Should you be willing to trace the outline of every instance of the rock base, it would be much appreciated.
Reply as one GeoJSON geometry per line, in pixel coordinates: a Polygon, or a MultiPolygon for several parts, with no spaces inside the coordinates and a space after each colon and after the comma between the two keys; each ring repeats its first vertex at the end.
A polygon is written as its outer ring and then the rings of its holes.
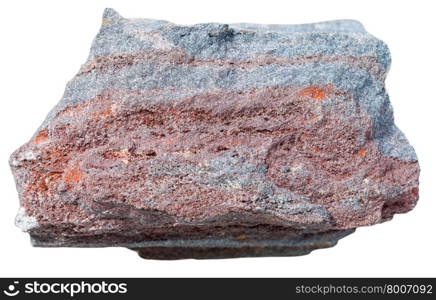
{"type": "Polygon", "coordinates": [[[66,236],[62,239],[53,240],[44,236],[32,236],[32,245],[40,247],[105,247],[112,246],[126,247],[137,252],[143,259],[169,260],[186,259],[211,259],[244,257],[287,256],[296,256],[308,254],[314,250],[331,247],[337,244],[338,240],[354,232],[354,230],[334,230],[325,232],[313,230],[292,230],[288,228],[266,227],[261,226],[248,228],[236,227],[229,232],[230,236],[224,234],[217,229],[209,231],[214,233],[207,234],[205,229],[193,228],[177,236],[149,235],[147,240],[141,240],[140,236],[130,236],[130,241],[125,238],[122,243],[119,236],[106,235],[102,236],[80,237],[66,236]],[[271,228],[269,232],[265,228],[271,228]],[[196,235],[196,239],[191,238],[196,235]]]}

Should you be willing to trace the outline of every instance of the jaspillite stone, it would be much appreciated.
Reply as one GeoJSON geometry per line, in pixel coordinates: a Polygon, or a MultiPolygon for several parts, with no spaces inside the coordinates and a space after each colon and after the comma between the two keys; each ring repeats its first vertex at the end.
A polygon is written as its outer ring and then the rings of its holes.
{"type": "Polygon", "coordinates": [[[384,222],[395,214],[410,211],[417,202],[419,169],[415,152],[393,121],[393,112],[383,83],[390,64],[390,53],[384,43],[366,32],[358,21],[342,20],[303,25],[209,24],[182,26],[159,20],[125,19],[112,9],[105,9],[101,28],[92,45],[89,57],[78,73],[67,85],[64,95],[29,142],[11,154],[10,164],[15,178],[21,206],[16,224],[31,235],[33,246],[59,246],[95,247],[118,246],[132,248],[145,258],[163,259],[295,255],[308,254],[311,250],[331,246],[358,227],[384,222]]]}

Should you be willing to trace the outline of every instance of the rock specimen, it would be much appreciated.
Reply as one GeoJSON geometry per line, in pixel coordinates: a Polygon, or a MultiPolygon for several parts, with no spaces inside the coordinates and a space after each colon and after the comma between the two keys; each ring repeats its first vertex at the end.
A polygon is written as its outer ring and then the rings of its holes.
{"type": "Polygon", "coordinates": [[[30,233],[33,246],[99,247],[118,246],[134,249],[144,258],[164,259],[302,255],[314,249],[331,246],[360,226],[371,225],[391,219],[394,214],[407,212],[414,207],[418,198],[418,163],[413,149],[393,122],[393,113],[383,84],[390,62],[387,45],[366,32],[360,23],[353,21],[335,21],[304,25],[204,24],[181,26],[164,21],[124,18],[111,9],[105,9],[102,28],[93,43],[88,60],[67,86],[63,98],[51,112],[31,140],[14,152],[10,160],[20,198],[21,207],[16,221],[18,226],[30,233]]]}

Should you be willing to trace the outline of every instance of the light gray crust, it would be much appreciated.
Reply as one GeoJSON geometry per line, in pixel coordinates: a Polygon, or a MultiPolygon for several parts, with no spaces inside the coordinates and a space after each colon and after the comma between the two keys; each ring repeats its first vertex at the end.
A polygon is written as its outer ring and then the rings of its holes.
{"type": "Polygon", "coordinates": [[[275,32],[283,33],[287,34],[296,33],[319,32],[352,33],[366,33],[364,26],[360,22],[353,20],[337,20],[333,21],[328,21],[309,24],[286,25],[274,24],[264,24],[242,23],[235,23],[231,24],[231,27],[239,29],[256,31],[275,32]]]}

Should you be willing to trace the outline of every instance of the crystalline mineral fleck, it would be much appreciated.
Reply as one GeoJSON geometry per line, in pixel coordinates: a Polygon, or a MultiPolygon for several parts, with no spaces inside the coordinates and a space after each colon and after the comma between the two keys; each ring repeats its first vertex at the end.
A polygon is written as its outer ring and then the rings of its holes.
{"type": "Polygon", "coordinates": [[[331,246],[360,226],[372,225],[391,219],[394,214],[410,211],[417,202],[419,168],[415,152],[393,121],[393,112],[383,83],[390,64],[390,54],[385,44],[366,32],[359,22],[347,20],[304,25],[208,24],[180,26],[165,21],[123,18],[112,9],[105,9],[101,30],[93,42],[89,57],[78,73],[67,85],[63,98],[51,112],[30,141],[14,152],[10,160],[21,203],[16,225],[30,233],[33,245],[47,247],[57,246],[88,247],[119,246],[134,249],[143,257],[160,259],[237,257],[242,256],[281,256],[306,254],[315,249],[331,246]]]}

